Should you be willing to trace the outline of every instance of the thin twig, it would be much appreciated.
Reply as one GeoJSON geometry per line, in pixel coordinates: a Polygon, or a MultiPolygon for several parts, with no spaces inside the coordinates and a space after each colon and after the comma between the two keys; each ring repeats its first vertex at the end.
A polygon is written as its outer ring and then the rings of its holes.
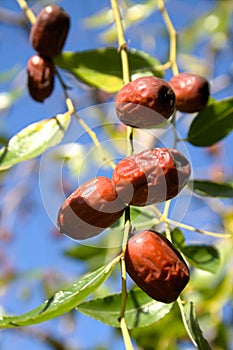
{"type": "Polygon", "coordinates": [[[133,350],[133,348],[129,333],[129,332],[125,318],[125,315],[127,296],[126,273],[125,256],[128,238],[132,230],[130,218],[130,207],[127,207],[125,211],[125,223],[123,240],[122,245],[122,251],[120,263],[121,263],[122,289],[121,308],[119,320],[121,330],[125,345],[126,349],[127,350],[133,350]]]}
{"type": "MultiPolygon", "coordinates": [[[[123,338],[126,350],[133,350],[133,347],[125,318],[125,312],[127,296],[126,274],[125,257],[125,253],[127,245],[129,235],[131,231],[130,212],[130,207],[127,207],[125,211],[125,222],[124,235],[122,245],[121,267],[122,283],[122,287],[121,310],[119,320],[120,325],[123,338]]],[[[128,58],[127,48],[127,44],[125,38],[123,25],[120,12],[119,5],[117,0],[111,0],[111,5],[115,21],[116,28],[118,40],[119,49],[121,57],[122,68],[123,84],[129,83],[131,79],[128,58]]],[[[134,149],[133,144],[133,128],[127,126],[127,136],[128,144],[127,155],[131,155],[134,149]]]]}
{"type": "Polygon", "coordinates": [[[27,2],[24,0],[16,0],[19,5],[24,12],[31,24],[34,24],[36,20],[36,17],[32,10],[28,7],[27,2]]]}
{"type": "Polygon", "coordinates": [[[176,60],[177,52],[176,53],[177,41],[177,33],[173,25],[164,3],[164,0],[158,0],[158,7],[162,15],[168,31],[170,39],[170,44],[169,61],[165,64],[155,68],[160,69],[167,69],[171,67],[174,75],[178,75],[180,73],[179,72],[176,60]]]}
{"type": "MultiPolygon", "coordinates": [[[[121,56],[122,68],[123,84],[126,84],[130,82],[131,78],[130,73],[128,56],[127,49],[127,44],[125,38],[124,30],[122,21],[119,7],[118,2],[117,0],[111,0],[111,6],[113,11],[116,28],[118,40],[119,51],[121,56]]],[[[132,154],[134,149],[133,146],[133,128],[129,127],[127,127],[127,140],[129,140],[127,152],[126,151],[127,155],[131,155],[132,154]]]]}
{"type": "Polygon", "coordinates": [[[87,133],[97,148],[97,150],[101,153],[102,159],[104,162],[114,169],[115,165],[107,156],[102,146],[101,145],[99,140],[96,134],[78,114],[75,110],[75,107],[70,97],[69,96],[67,89],[68,89],[66,84],[64,82],[58,70],[56,68],[56,74],[62,87],[65,97],[67,108],[71,116],[72,114],[81,126],[87,133]]]}
{"type": "Polygon", "coordinates": [[[155,206],[152,206],[151,209],[152,210],[154,211],[158,218],[156,220],[156,224],[164,222],[164,223],[168,223],[168,224],[183,228],[184,229],[194,232],[210,236],[220,238],[231,238],[232,236],[231,234],[227,234],[209,231],[200,229],[187,224],[186,224],[176,221],[164,216],[155,206]]]}

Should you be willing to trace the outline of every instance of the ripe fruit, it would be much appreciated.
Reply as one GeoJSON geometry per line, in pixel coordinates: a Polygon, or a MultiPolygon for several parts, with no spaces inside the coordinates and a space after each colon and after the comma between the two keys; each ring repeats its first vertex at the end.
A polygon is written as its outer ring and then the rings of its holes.
{"type": "Polygon", "coordinates": [[[175,301],[188,282],[189,280],[189,270],[184,260],[179,252],[174,247],[169,240],[157,232],[150,230],[142,231],[129,239],[125,256],[126,269],[132,280],[152,298],[163,303],[170,303],[175,301]]]}
{"type": "Polygon", "coordinates": [[[110,179],[103,177],[97,177],[87,181],[74,191],[65,201],[59,211],[57,221],[58,226],[61,232],[62,232],[74,239],[81,240],[89,238],[98,234],[111,225],[120,218],[123,213],[125,206],[118,198],[117,194],[110,179]]]}
{"type": "Polygon", "coordinates": [[[34,49],[42,55],[47,57],[52,58],[59,54],[63,47],[69,30],[70,24],[70,17],[62,8],[55,5],[48,5],[39,13],[34,24],[31,29],[30,38],[31,43],[34,49]]]}
{"type": "Polygon", "coordinates": [[[147,150],[122,159],[116,166],[113,172],[112,180],[120,199],[129,205],[142,206],[149,205],[154,203],[168,200],[176,196],[187,183],[190,175],[190,165],[187,159],[178,151],[174,149],[162,148],[156,148],[151,150],[147,150]]]}
{"type": "Polygon", "coordinates": [[[54,66],[51,60],[42,57],[37,55],[33,55],[29,60],[27,65],[28,81],[28,86],[29,92],[31,96],[35,101],[42,102],[48,97],[50,96],[53,90],[54,86],[54,66]]]}
{"type": "Polygon", "coordinates": [[[164,122],[164,118],[167,119],[173,114],[175,107],[175,95],[169,84],[163,80],[152,76],[145,76],[137,79],[123,86],[116,96],[115,103],[117,115],[122,122],[127,125],[138,128],[152,128],[164,122]]]}
{"type": "Polygon", "coordinates": [[[175,93],[176,97],[176,106],[177,110],[188,113],[198,112],[205,108],[206,104],[207,104],[210,92],[209,81],[205,78],[195,74],[186,73],[182,73],[178,75],[173,77],[169,82],[173,89],[175,93]]]}

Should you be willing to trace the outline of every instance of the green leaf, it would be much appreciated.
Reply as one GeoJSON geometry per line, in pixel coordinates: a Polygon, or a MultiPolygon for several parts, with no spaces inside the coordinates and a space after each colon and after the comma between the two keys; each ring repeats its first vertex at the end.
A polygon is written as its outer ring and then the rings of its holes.
{"type": "Polygon", "coordinates": [[[43,303],[43,304],[27,313],[17,316],[0,316],[0,328],[10,328],[22,326],[27,326],[43,322],[61,315],[73,309],[104,282],[109,276],[118,260],[116,259],[107,265],[103,266],[97,270],[93,272],[86,275],[77,282],[67,289],[62,291],[59,291],[43,303]]]}
{"type": "MultiPolygon", "coordinates": [[[[144,327],[149,325],[157,321],[166,315],[171,309],[173,304],[166,304],[156,301],[152,299],[145,293],[140,289],[137,288],[132,290],[128,293],[125,315],[126,320],[128,328],[130,329],[138,327],[144,327]]],[[[113,327],[119,327],[118,319],[120,315],[121,293],[117,294],[113,294],[103,298],[94,299],[84,303],[80,304],[77,308],[79,311],[89,316],[109,325],[113,327]]]]}
{"type": "Polygon", "coordinates": [[[233,129],[233,97],[224,100],[218,101],[211,101],[206,108],[197,115],[193,121],[190,127],[187,140],[194,146],[200,146],[205,147],[210,146],[227,136],[233,129]]]}
{"type": "MultiPolygon", "coordinates": [[[[59,67],[68,71],[87,84],[101,89],[111,93],[117,92],[123,86],[122,75],[122,68],[120,56],[118,50],[115,48],[103,48],[99,49],[80,52],[64,52],[55,58],[55,62],[59,67]]],[[[163,77],[163,72],[160,70],[156,70],[156,66],[160,64],[156,59],[144,52],[132,49],[128,50],[129,64],[132,75],[143,72],[147,75],[155,75],[159,77],[163,77]]]]}
{"type": "Polygon", "coordinates": [[[207,180],[193,180],[191,184],[192,187],[194,191],[203,196],[217,197],[228,198],[232,198],[233,196],[233,185],[229,183],[218,183],[207,180]]]}
{"type": "Polygon", "coordinates": [[[208,245],[189,245],[182,247],[181,251],[186,257],[190,264],[200,269],[214,273],[216,273],[220,266],[221,262],[220,256],[218,251],[215,247],[208,245]]]}
{"type": "Polygon", "coordinates": [[[60,142],[69,124],[70,120],[70,116],[68,113],[64,113],[52,118],[46,119],[28,126],[11,138],[6,146],[0,149],[0,171],[7,169],[14,165],[23,161],[31,159],[43,153],[47,149],[55,145],[60,142]]]}
{"type": "Polygon", "coordinates": [[[185,323],[186,328],[188,328],[189,333],[193,339],[196,344],[196,347],[200,350],[211,350],[211,348],[207,341],[204,337],[195,314],[193,302],[187,302],[183,308],[184,311],[185,323]]]}
{"type": "Polygon", "coordinates": [[[177,228],[175,228],[171,233],[172,242],[177,249],[182,249],[184,247],[185,243],[185,238],[181,230],[177,228]]]}

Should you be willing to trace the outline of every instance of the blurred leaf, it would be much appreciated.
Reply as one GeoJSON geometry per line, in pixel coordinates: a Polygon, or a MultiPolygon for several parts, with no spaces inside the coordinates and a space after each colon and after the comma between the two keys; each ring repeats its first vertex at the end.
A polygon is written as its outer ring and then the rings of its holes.
{"type": "MultiPolygon", "coordinates": [[[[93,28],[108,27],[103,31],[101,32],[100,37],[104,42],[109,43],[114,43],[117,39],[117,34],[116,27],[114,23],[114,17],[112,11],[112,9],[108,7],[109,8],[104,8],[89,17],[84,20],[84,25],[88,28],[93,28]]],[[[123,21],[125,31],[133,24],[144,20],[150,16],[156,9],[156,0],[149,0],[142,3],[138,4],[122,1],[120,5],[123,21]]]]}
{"type": "Polygon", "coordinates": [[[67,289],[62,291],[59,291],[43,303],[43,304],[27,313],[17,316],[0,316],[0,328],[10,328],[23,326],[27,326],[43,322],[61,315],[73,309],[104,282],[108,278],[112,271],[117,261],[116,259],[107,265],[103,266],[97,270],[86,275],[77,282],[67,289]]]}
{"type": "Polygon", "coordinates": [[[188,302],[183,306],[185,321],[186,319],[186,324],[190,333],[192,337],[196,343],[197,348],[200,350],[211,350],[210,346],[204,337],[201,330],[197,319],[195,314],[193,302],[188,302]]]}
{"type": "Polygon", "coordinates": [[[55,145],[60,142],[69,124],[70,120],[70,116],[68,113],[64,113],[52,118],[43,120],[39,122],[31,124],[22,130],[10,139],[7,145],[0,150],[0,171],[9,168],[14,165],[23,161],[31,159],[43,153],[47,149],[55,145]]]}
{"type": "Polygon", "coordinates": [[[223,213],[223,224],[226,231],[233,235],[233,208],[232,208],[228,210],[223,213]]]}
{"type": "MultiPolygon", "coordinates": [[[[133,289],[128,294],[125,315],[126,321],[129,328],[130,329],[138,327],[144,327],[149,325],[157,321],[166,315],[171,309],[173,304],[166,304],[158,302],[152,299],[140,289],[133,289]]],[[[87,302],[83,303],[77,307],[79,311],[89,316],[109,325],[113,327],[119,327],[118,319],[120,315],[121,293],[117,294],[113,294],[103,298],[94,299],[87,302]]]]}
{"type": "Polygon", "coordinates": [[[6,82],[9,81],[15,77],[19,72],[21,68],[19,65],[16,65],[14,66],[8,70],[1,72],[0,73],[0,83],[6,82]]]}
{"type": "MultiPolygon", "coordinates": [[[[87,84],[101,89],[111,93],[116,92],[123,86],[122,77],[122,69],[120,56],[118,50],[115,48],[104,48],[81,52],[64,52],[55,58],[55,62],[59,67],[68,71],[73,74],[82,81],[87,84]]],[[[164,76],[161,70],[156,70],[156,66],[160,64],[156,59],[144,52],[133,49],[128,50],[129,64],[131,70],[131,74],[142,72],[160,77],[164,76]]]]}
{"type": "Polygon", "coordinates": [[[171,233],[172,242],[177,249],[182,249],[184,247],[185,243],[185,239],[183,234],[181,230],[177,228],[175,228],[171,233]]]}
{"type": "Polygon", "coordinates": [[[85,261],[93,257],[94,256],[100,255],[102,256],[106,254],[106,249],[102,248],[89,246],[83,245],[78,245],[76,246],[72,246],[72,248],[68,249],[64,252],[65,256],[70,257],[75,259],[79,259],[85,261]]]}
{"type": "Polygon", "coordinates": [[[233,197],[233,185],[228,183],[218,183],[207,180],[193,180],[192,183],[192,187],[194,191],[201,195],[205,196],[216,197],[229,198],[233,197]]]}
{"type": "Polygon", "coordinates": [[[84,24],[86,28],[96,28],[105,26],[113,22],[114,18],[113,19],[112,9],[108,7],[104,7],[99,11],[88,17],[84,19],[84,24]]]}
{"type": "Polygon", "coordinates": [[[171,231],[172,242],[176,248],[182,252],[185,257],[186,257],[190,264],[199,269],[214,273],[218,271],[221,266],[221,261],[220,257],[219,252],[215,247],[208,245],[185,245],[185,237],[180,229],[176,228],[175,230],[171,231]]]}
{"type": "Polygon", "coordinates": [[[0,112],[3,112],[10,108],[15,101],[22,95],[23,91],[23,89],[19,88],[15,88],[17,89],[14,89],[9,92],[1,92],[0,95],[0,112]]]}
{"type": "Polygon", "coordinates": [[[139,349],[148,350],[156,350],[154,349],[163,350],[180,350],[179,342],[186,337],[186,332],[180,317],[180,312],[175,302],[171,311],[161,319],[154,323],[146,327],[136,328],[131,330],[131,334],[137,345],[139,349]]]}
{"type": "Polygon", "coordinates": [[[213,9],[213,10],[208,12],[203,15],[198,17],[193,23],[189,23],[188,27],[180,33],[179,38],[179,43],[182,43],[182,47],[181,45],[179,46],[183,48],[187,47],[190,50],[196,43],[200,38],[207,37],[211,40],[212,44],[214,44],[214,37],[220,33],[228,35],[231,23],[231,15],[233,10],[232,1],[219,1],[213,9]]]}
{"type": "Polygon", "coordinates": [[[192,265],[203,270],[208,271],[214,273],[216,273],[220,267],[221,263],[221,261],[220,256],[218,251],[215,247],[208,245],[188,245],[183,247],[182,247],[181,251],[186,257],[190,263],[192,265]]]}
{"type": "Polygon", "coordinates": [[[73,176],[77,176],[80,175],[80,171],[82,171],[82,174],[86,171],[87,167],[87,163],[85,162],[86,152],[87,152],[87,148],[83,145],[82,144],[73,142],[74,143],[69,143],[61,145],[55,148],[51,153],[51,157],[52,159],[57,161],[64,162],[65,164],[68,168],[73,176]]]}
{"type": "Polygon", "coordinates": [[[187,139],[192,145],[197,146],[201,146],[205,147],[210,146],[227,136],[233,129],[233,97],[224,100],[218,101],[213,101],[202,111],[196,116],[191,125],[189,130],[187,139]]]}
{"type": "Polygon", "coordinates": [[[6,146],[8,144],[8,140],[5,136],[1,135],[0,136],[0,144],[6,146]]]}

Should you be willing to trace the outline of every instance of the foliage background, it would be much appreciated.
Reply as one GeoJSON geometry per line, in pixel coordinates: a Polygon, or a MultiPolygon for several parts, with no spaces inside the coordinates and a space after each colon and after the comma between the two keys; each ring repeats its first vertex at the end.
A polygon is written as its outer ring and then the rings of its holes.
{"type": "MultiPolygon", "coordinates": [[[[39,171],[40,160],[33,160],[18,165],[7,171],[1,173],[1,229],[0,233],[1,245],[0,255],[1,269],[0,289],[2,313],[19,314],[37,306],[54,291],[72,283],[83,273],[97,266],[97,258],[84,261],[67,257],[64,252],[77,245],[65,236],[59,236],[43,205],[40,192],[39,171]]],[[[233,86],[232,45],[232,2],[227,0],[219,1],[206,0],[196,1],[167,1],[167,7],[179,36],[178,45],[178,62],[181,69],[195,72],[208,76],[211,82],[212,94],[214,98],[221,99],[231,95],[233,86]]],[[[29,58],[34,52],[28,41],[29,26],[16,2],[1,0],[1,51],[0,140],[3,146],[7,139],[29,124],[65,111],[66,107],[62,91],[57,80],[54,94],[43,104],[36,103],[29,96],[26,87],[26,65],[29,58]]],[[[0,343],[3,350],[15,346],[19,349],[110,349],[123,349],[124,345],[117,332],[105,325],[74,311],[61,317],[37,326],[26,328],[2,330],[0,336],[0,343]]],[[[233,337],[232,333],[233,313],[232,297],[231,246],[228,241],[226,245],[217,241],[218,246],[222,245],[227,267],[214,276],[197,270],[193,284],[196,288],[192,295],[197,301],[201,324],[206,336],[213,341],[213,349],[232,349],[233,337]],[[211,296],[211,289],[217,294],[211,296]]],[[[71,15],[72,26],[64,50],[78,51],[112,45],[117,46],[111,23],[106,23],[106,14],[111,4],[107,1],[88,1],[88,5],[81,1],[64,1],[57,2],[71,15]],[[102,9],[104,16],[90,17],[102,9]]],[[[130,10],[123,12],[127,20],[126,36],[130,47],[141,49],[165,63],[168,55],[168,35],[159,11],[153,11],[155,1],[143,2],[121,2],[124,6],[130,6],[130,10]],[[139,6],[145,4],[144,13],[139,6]]],[[[232,152],[232,134],[214,148],[198,148],[189,145],[194,177],[232,183],[233,163],[232,152]]],[[[201,200],[193,198],[187,219],[189,224],[209,230],[218,231],[225,230],[232,231],[232,200],[208,201],[211,207],[201,200]]],[[[150,328],[134,330],[133,334],[143,348],[175,349],[175,345],[166,343],[167,337],[167,328],[171,337],[180,337],[179,347],[185,349],[193,348],[184,335],[183,326],[177,322],[175,310],[172,317],[162,319],[151,332],[150,328]],[[150,348],[152,333],[155,337],[154,347],[150,348]]],[[[68,84],[72,86],[71,95],[80,111],[99,102],[109,101],[109,96],[90,88],[66,74],[65,78],[68,84]]],[[[56,195],[57,191],[56,173],[52,165],[48,170],[48,181],[51,193],[51,203],[57,203],[56,195]]],[[[71,161],[71,171],[67,175],[67,194],[75,185],[77,179],[73,173],[74,167],[71,161]]],[[[209,242],[213,240],[190,232],[187,236],[191,243],[209,242]]],[[[117,273],[105,287],[106,289],[121,290],[117,273]]],[[[185,134],[191,122],[191,118],[182,118],[179,131],[185,134]]],[[[28,1],[37,13],[48,1],[28,1]]],[[[88,163],[82,178],[89,178],[93,169],[88,163]]],[[[81,140],[87,148],[91,144],[89,138],[84,136],[81,140]]],[[[172,73],[168,71],[165,76],[168,81],[172,73]]]]}

